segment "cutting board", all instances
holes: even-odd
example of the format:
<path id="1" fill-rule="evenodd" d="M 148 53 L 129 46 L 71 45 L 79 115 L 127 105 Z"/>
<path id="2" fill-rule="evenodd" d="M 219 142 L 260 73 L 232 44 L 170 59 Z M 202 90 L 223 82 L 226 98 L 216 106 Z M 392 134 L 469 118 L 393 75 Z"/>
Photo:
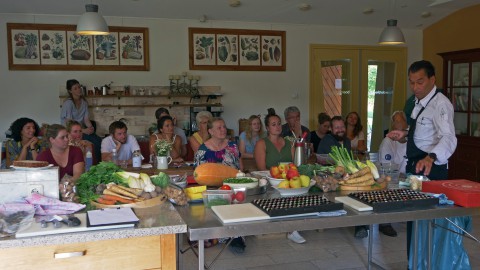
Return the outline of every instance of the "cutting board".
<path id="1" fill-rule="evenodd" d="M 246 203 L 244 204 L 239 204 L 225 205 L 213 206 L 211 207 L 212 211 L 216 214 L 223 223 L 228 223 L 241 222 L 261 220 L 267 220 L 271 217 L 251 203 Z"/>
<path id="2" fill-rule="evenodd" d="M 27 228 L 16 233 L 16 238 L 31 237 L 35 236 L 48 235 L 78 232 L 97 230 L 113 229 L 118 228 L 125 228 L 132 227 L 133 229 L 134 224 L 124 224 L 103 226 L 93 227 L 87 227 L 86 213 L 80 213 L 74 215 L 81 221 L 81 225 L 76 227 L 69 227 L 65 224 L 62 223 L 62 227 L 58 228 L 54 228 L 53 223 L 48 223 L 48 228 L 41 228 L 41 223 L 32 222 L 31 226 Z"/>
<path id="3" fill-rule="evenodd" d="M 340 202 L 344 203 L 343 204 L 348 206 L 358 211 L 372 211 L 373 209 L 373 207 L 363 203 L 350 197 L 344 196 L 340 197 L 335 197 L 335 201 Z"/>

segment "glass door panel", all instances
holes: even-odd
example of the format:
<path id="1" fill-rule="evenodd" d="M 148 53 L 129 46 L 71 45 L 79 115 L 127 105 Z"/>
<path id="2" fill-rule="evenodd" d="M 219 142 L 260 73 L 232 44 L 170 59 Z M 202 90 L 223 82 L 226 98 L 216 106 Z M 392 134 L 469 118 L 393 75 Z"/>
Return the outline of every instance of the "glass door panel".
<path id="1" fill-rule="evenodd" d="M 476 137 L 480 137 L 480 114 L 478 113 L 472 113 L 471 118 L 471 129 L 470 129 L 472 134 L 470 135 Z"/>
<path id="2" fill-rule="evenodd" d="M 453 78 L 454 86 L 466 86 L 470 85 L 469 82 L 469 64 L 467 63 L 461 63 L 459 64 L 453 64 Z"/>
<path id="3" fill-rule="evenodd" d="M 472 65 L 472 85 L 475 86 L 480 86 L 480 62 L 473 62 Z"/>
<path id="4" fill-rule="evenodd" d="M 467 125 L 468 113 L 459 112 L 455 112 L 454 115 L 454 119 L 455 133 L 458 135 L 467 135 Z"/>

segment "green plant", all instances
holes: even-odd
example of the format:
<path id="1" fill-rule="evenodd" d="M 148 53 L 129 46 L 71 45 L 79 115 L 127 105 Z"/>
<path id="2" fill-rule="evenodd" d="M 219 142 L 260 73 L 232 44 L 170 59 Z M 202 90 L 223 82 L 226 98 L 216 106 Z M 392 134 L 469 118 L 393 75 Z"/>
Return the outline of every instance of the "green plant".
<path id="1" fill-rule="evenodd" d="M 167 140 L 160 139 L 155 142 L 155 148 L 157 151 L 157 156 L 168 156 L 170 151 L 172 148 L 172 142 L 167 141 Z"/>

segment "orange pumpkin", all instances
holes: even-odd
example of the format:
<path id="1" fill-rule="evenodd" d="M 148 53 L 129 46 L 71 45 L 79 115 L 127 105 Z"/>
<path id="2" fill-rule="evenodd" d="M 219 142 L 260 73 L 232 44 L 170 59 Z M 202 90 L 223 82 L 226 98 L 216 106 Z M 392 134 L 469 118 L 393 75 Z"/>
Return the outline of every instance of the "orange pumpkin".
<path id="1" fill-rule="evenodd" d="M 217 163 L 203 163 L 196 168 L 193 174 L 194 178 L 199 185 L 214 186 L 223 186 L 223 180 L 236 177 L 238 170 L 229 166 Z"/>

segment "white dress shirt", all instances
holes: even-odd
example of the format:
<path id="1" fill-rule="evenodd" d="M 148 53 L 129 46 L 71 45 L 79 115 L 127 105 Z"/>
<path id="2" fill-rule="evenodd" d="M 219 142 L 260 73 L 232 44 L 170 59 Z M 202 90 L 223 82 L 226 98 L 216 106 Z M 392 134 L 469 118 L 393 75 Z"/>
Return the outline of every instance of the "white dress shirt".
<path id="1" fill-rule="evenodd" d="M 400 173 L 406 173 L 406 163 L 407 165 L 406 153 L 407 143 L 401 143 L 397 141 L 394 141 L 386 136 L 382 141 L 380 145 L 378 153 L 380 162 L 385 163 L 391 162 L 392 163 L 399 164 L 399 169 Z"/>
<path id="2" fill-rule="evenodd" d="M 453 107 L 449 99 L 440 93 L 434 96 L 436 89 L 436 85 L 427 96 L 420 100 L 415 99 L 415 106 L 412 112 L 411 117 L 415 119 L 422 108 L 427 106 L 416 121 L 416 129 L 414 135 L 414 141 L 416 146 L 421 150 L 427 153 L 435 153 L 437 156 L 437 160 L 435 164 L 440 165 L 447 164 L 449 157 L 452 155 L 456 148 L 457 142 L 453 120 L 454 114 Z"/>

